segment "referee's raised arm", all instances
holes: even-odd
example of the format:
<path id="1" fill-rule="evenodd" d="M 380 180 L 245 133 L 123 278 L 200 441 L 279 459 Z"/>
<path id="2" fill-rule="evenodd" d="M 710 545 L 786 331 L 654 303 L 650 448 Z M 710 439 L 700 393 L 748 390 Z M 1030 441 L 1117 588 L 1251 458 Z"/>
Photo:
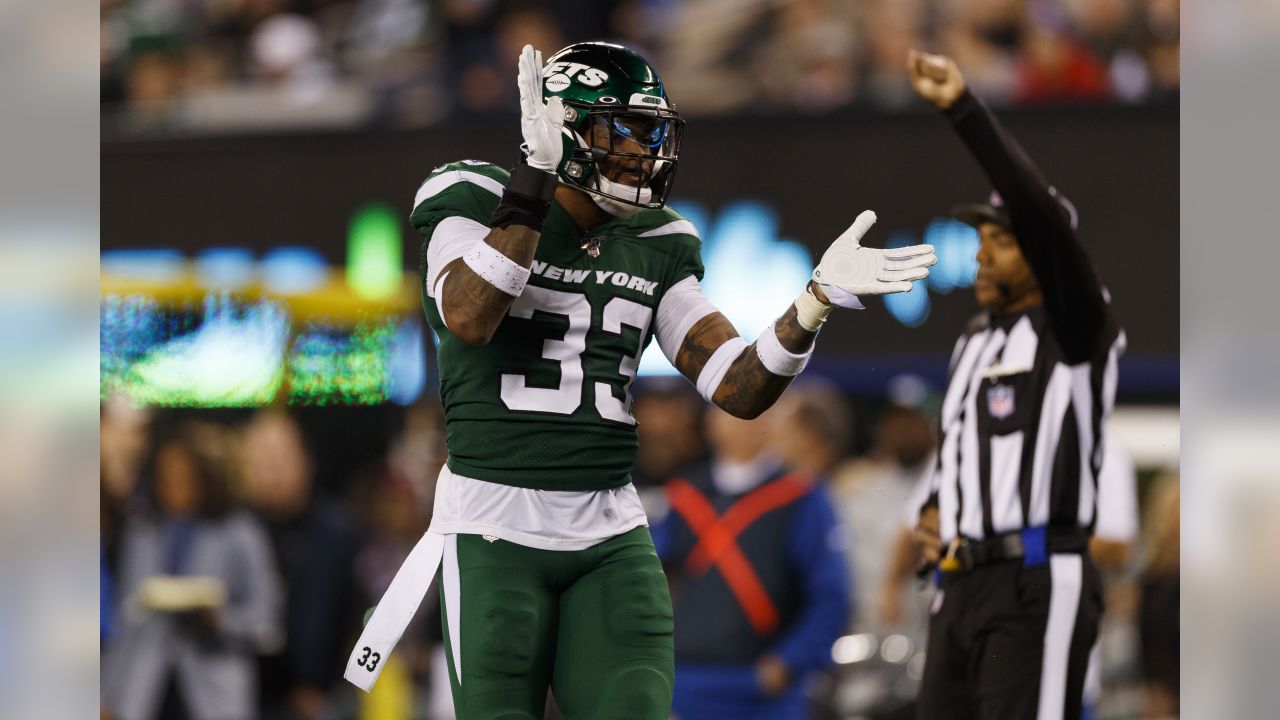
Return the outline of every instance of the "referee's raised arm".
<path id="1" fill-rule="evenodd" d="M 1001 124 L 981 100 L 970 92 L 960 71 L 951 58 L 911 51 L 907 62 L 911 82 L 919 94 L 943 112 L 987 174 L 1007 212 L 1010 226 L 1040 287 L 1047 318 L 1068 362 L 1077 363 L 1092 359 L 1105 350 L 1110 311 L 1094 269 L 1076 234 L 1075 210 L 1049 185 L 1019 143 Z"/>

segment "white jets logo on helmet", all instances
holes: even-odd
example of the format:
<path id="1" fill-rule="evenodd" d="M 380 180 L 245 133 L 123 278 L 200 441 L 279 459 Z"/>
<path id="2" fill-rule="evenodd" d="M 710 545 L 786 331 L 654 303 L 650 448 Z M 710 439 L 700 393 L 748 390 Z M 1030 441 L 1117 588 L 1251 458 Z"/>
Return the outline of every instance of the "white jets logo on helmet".
<path id="1" fill-rule="evenodd" d="M 603 71 L 584 64 L 559 61 L 548 64 L 544 70 L 544 76 L 546 76 L 546 88 L 554 93 L 563 90 L 569 86 L 571 78 L 588 87 L 598 87 L 608 80 L 608 74 Z"/>

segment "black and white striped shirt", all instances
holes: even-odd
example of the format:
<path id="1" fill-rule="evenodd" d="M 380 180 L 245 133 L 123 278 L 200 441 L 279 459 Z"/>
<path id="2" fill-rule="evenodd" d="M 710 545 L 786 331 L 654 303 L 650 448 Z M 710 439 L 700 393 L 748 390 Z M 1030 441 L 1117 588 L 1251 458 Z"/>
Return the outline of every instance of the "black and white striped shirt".
<path id="1" fill-rule="evenodd" d="M 980 315 L 960 339 L 953 354 L 951 375 L 940 416 L 940 448 L 929 479 L 931 500 L 939 507 L 941 537 L 945 543 L 956 537 L 982 538 L 1035 526 L 1092 528 L 1096 518 L 1097 480 L 1102 461 L 1102 429 L 1114 406 L 1118 357 L 1123 351 L 1125 335 L 1116 328 L 1103 354 L 1084 362 L 1069 363 L 1048 324 L 1043 307 L 1009 316 Z"/>
<path id="2" fill-rule="evenodd" d="M 1026 311 L 1007 315 L 979 314 L 959 340 L 952 357 L 949 382 L 940 416 L 940 447 L 927 481 L 929 492 L 919 495 L 939 509 L 941 537 L 944 545 L 959 536 L 978 539 L 1032 527 L 1085 528 L 1091 531 L 1096 519 L 1097 480 L 1103 459 L 1103 428 L 1115 402 L 1118 360 L 1126 341 L 1104 291 L 1076 234 L 1074 213 L 1044 180 L 1019 145 L 979 100 L 967 93 L 945 112 L 1000 194 L 1016 239 L 1039 285 L 1044 302 Z"/>

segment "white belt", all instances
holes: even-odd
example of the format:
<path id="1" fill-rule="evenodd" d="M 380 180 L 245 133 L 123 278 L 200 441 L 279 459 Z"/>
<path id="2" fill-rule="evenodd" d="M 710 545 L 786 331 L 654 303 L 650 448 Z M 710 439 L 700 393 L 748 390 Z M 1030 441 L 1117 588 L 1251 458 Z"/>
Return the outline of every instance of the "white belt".
<path id="1" fill-rule="evenodd" d="M 417 543 L 397 572 L 364 628 L 348 661 L 344 675 L 345 679 L 368 693 L 384 667 L 384 661 L 392 651 L 419 607 L 437 572 L 444 552 L 445 536 L 427 531 Z"/>

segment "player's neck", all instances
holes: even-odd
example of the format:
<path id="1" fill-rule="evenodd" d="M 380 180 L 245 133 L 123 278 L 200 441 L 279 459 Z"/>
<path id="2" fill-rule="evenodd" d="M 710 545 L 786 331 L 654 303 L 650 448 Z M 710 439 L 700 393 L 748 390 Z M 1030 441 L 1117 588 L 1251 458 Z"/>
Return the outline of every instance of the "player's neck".
<path id="1" fill-rule="evenodd" d="M 590 196 L 584 192 L 570 187 L 562 183 L 557 186 L 555 194 L 555 199 L 567 212 L 581 231 L 586 232 L 613 218 L 593 202 Z"/>

